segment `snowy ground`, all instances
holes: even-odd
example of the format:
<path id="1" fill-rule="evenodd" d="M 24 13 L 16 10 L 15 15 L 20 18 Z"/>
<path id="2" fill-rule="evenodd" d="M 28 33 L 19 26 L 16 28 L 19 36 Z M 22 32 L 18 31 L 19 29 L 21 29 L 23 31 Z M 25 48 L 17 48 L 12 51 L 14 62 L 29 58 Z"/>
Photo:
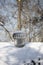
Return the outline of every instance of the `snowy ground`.
<path id="1" fill-rule="evenodd" d="M 42 60 L 43 58 L 43 43 L 31 43 L 24 45 L 26 46 L 22 48 L 18 48 L 14 46 L 12 42 L 8 43 L 0 43 L 0 65 L 22 65 L 24 61 L 28 62 L 26 61 L 30 62 L 28 61 L 32 59 L 37 59 L 38 60 L 39 55 Z M 42 65 L 43 65 L 43 64 L 42 63 Z"/>

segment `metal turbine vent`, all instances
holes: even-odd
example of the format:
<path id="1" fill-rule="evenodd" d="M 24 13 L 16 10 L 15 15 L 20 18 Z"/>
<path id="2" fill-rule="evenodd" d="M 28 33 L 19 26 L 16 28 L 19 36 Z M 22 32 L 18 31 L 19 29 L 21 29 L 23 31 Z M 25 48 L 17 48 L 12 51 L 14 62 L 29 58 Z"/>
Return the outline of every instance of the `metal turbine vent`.
<path id="1" fill-rule="evenodd" d="M 26 33 L 25 33 L 21 31 L 16 31 L 13 35 L 13 37 L 15 41 L 15 46 L 18 47 L 24 47 L 25 43 L 26 42 L 24 42 L 26 37 Z"/>

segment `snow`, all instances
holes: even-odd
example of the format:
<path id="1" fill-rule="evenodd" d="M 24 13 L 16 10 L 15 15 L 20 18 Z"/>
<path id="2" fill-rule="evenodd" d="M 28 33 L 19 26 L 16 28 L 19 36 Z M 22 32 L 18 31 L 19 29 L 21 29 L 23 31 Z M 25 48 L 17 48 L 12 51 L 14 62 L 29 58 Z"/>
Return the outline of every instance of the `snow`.
<path id="1" fill-rule="evenodd" d="M 26 44 L 23 48 L 19 48 L 15 47 L 13 43 L 15 42 L 10 42 L 8 43 L 0 43 L 0 65 L 22 65 L 24 61 L 28 62 L 32 59 L 37 59 L 37 61 L 39 56 L 42 60 L 43 58 L 43 43 L 30 43 Z"/>

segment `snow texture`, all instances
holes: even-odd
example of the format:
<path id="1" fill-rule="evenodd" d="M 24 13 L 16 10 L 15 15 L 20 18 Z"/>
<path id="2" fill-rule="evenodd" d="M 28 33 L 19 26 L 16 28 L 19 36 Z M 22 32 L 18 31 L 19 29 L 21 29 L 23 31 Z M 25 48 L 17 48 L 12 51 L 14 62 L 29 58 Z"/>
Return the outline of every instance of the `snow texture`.
<path id="1" fill-rule="evenodd" d="M 12 42 L 8 43 L 0 43 L 0 65 L 24 65 L 24 60 L 27 64 L 27 62 L 30 63 L 32 59 L 33 60 L 38 60 L 39 56 L 40 57 L 42 61 L 43 57 L 43 43 L 30 43 L 26 44 L 23 48 L 18 48 L 14 46 Z M 41 65 L 43 65 L 43 62 L 41 62 Z"/>

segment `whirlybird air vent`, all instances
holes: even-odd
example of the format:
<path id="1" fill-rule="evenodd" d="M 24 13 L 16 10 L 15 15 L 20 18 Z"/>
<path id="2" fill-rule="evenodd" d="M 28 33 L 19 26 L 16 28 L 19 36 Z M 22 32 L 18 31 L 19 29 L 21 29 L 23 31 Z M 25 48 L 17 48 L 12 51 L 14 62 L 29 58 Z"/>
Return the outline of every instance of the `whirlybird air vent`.
<path id="1" fill-rule="evenodd" d="M 24 41 L 26 37 L 26 33 L 25 33 L 21 31 L 18 31 L 13 34 L 13 39 L 14 37 L 15 42 L 14 42 L 16 47 L 24 47 L 25 44 Z"/>

